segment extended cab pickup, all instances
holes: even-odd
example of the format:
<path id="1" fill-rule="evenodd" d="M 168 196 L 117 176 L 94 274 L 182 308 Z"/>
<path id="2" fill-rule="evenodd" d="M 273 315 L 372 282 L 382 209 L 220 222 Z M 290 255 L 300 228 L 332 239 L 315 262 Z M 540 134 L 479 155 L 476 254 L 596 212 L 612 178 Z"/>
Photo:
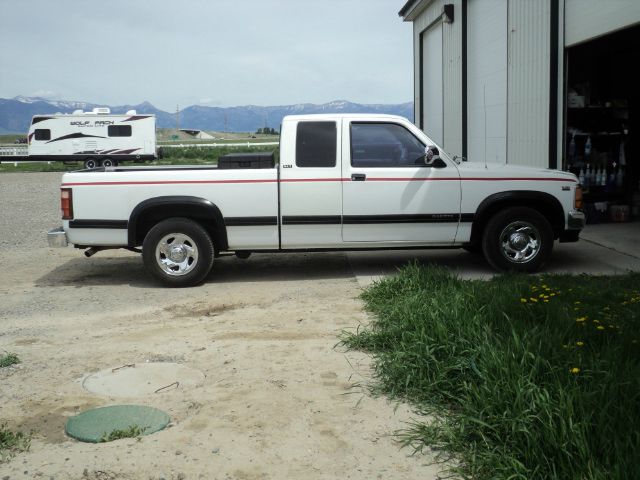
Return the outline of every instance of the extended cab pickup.
<path id="1" fill-rule="evenodd" d="M 537 271 L 550 256 L 555 240 L 576 241 L 586 219 L 581 210 L 581 190 L 575 175 L 562 171 L 460 161 L 447 155 L 419 129 L 404 118 L 385 115 L 338 115 L 289 116 L 283 120 L 278 165 L 271 154 L 251 154 L 221 157 L 217 167 L 150 167 L 106 168 L 66 173 L 61 181 L 62 227 L 49 232 L 49 245 L 87 248 L 87 256 L 106 248 L 126 248 L 141 252 L 146 269 L 154 276 L 169 286 L 190 286 L 205 280 L 216 257 L 231 252 L 243 259 L 253 252 L 461 247 L 481 252 L 496 270 Z"/>

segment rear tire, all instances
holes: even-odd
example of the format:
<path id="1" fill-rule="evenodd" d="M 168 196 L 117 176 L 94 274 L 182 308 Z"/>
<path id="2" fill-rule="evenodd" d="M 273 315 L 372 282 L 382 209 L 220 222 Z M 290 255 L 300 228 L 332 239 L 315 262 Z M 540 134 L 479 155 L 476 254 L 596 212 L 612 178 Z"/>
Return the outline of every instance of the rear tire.
<path id="1" fill-rule="evenodd" d="M 183 218 L 171 218 L 158 223 L 149 231 L 144 239 L 142 253 L 144 265 L 150 274 L 167 286 L 172 287 L 187 287 L 196 285 L 202 282 L 209 273 L 213 265 L 214 249 L 210 236 L 201 225 L 189 219 Z"/>
<path id="2" fill-rule="evenodd" d="M 498 212 L 488 222 L 483 234 L 482 247 L 485 258 L 494 269 L 501 271 L 510 271 L 530 273 L 537 271 L 541 268 L 551 255 L 554 240 L 552 228 L 546 218 L 536 210 L 525 207 L 511 207 Z"/>
<path id="3" fill-rule="evenodd" d="M 106 159 L 102 160 L 102 166 L 107 168 L 110 167 L 116 166 L 116 162 L 109 158 L 104 158 Z"/>
<path id="4" fill-rule="evenodd" d="M 89 158 L 84 161 L 84 165 L 85 169 L 93 169 L 98 167 L 98 162 L 97 160 L 92 158 Z"/>

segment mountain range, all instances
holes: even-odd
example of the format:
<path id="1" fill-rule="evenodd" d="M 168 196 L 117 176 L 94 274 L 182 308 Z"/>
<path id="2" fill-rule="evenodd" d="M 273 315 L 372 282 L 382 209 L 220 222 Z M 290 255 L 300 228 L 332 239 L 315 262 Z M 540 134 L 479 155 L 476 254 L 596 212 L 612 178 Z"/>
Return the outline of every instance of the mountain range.
<path id="1" fill-rule="evenodd" d="M 187 107 L 179 112 L 179 128 L 213 131 L 246 132 L 254 132 L 259 128 L 268 127 L 278 129 L 283 117 L 293 114 L 336 113 L 379 113 L 399 115 L 413 120 L 413 103 L 391 104 L 360 104 L 340 100 L 322 104 L 302 104 L 282 106 L 264 106 L 212 107 L 197 105 Z M 155 114 L 157 128 L 176 128 L 176 114 L 160 110 L 148 102 L 135 105 L 112 106 L 95 104 L 87 102 L 50 100 L 44 98 L 19 96 L 11 99 L 0 98 L 0 133 L 27 133 L 33 115 L 40 114 L 70 113 L 78 109 L 89 111 L 96 107 L 109 107 L 112 113 L 124 113 L 129 110 L 135 110 L 140 114 Z"/>

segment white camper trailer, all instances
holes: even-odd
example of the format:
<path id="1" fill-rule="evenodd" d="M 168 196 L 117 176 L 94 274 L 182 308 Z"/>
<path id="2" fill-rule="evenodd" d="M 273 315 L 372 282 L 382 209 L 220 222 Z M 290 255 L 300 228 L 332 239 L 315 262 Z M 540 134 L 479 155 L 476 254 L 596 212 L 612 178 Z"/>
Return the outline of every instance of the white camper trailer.
<path id="1" fill-rule="evenodd" d="M 32 119 L 28 134 L 28 159 L 74 161 L 83 161 L 85 168 L 105 167 L 116 166 L 119 162 L 127 160 L 150 160 L 156 158 L 155 116 L 150 114 L 138 115 L 134 109 L 124 114 L 111 114 L 109 108 L 95 108 L 88 113 L 78 109 L 71 114 L 35 115 Z"/>

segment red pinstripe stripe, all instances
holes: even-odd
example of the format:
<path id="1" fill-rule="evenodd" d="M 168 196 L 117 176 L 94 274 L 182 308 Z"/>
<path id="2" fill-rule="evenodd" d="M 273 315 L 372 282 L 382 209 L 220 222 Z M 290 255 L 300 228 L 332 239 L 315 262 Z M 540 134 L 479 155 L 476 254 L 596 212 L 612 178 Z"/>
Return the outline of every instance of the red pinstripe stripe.
<path id="1" fill-rule="evenodd" d="M 190 180 L 178 181 L 174 180 L 168 181 L 145 181 L 107 182 L 109 181 L 101 182 L 87 182 L 63 183 L 62 187 L 71 186 L 91 186 L 96 185 L 100 186 L 111 185 L 156 185 L 179 184 L 232 184 L 255 183 L 276 183 L 277 180 L 264 179 L 266 180 Z"/>
<path id="2" fill-rule="evenodd" d="M 185 180 L 149 181 L 117 181 L 111 182 L 107 181 L 101 182 L 75 182 L 63 183 L 61 187 L 82 186 L 132 185 L 166 185 L 189 184 L 240 184 L 263 183 L 277 183 L 279 180 L 271 179 L 264 179 L 260 180 L 256 179 L 241 180 L 237 180 Z M 460 179 L 455 177 L 429 178 L 404 178 L 368 177 L 365 181 L 385 181 L 389 182 L 406 181 L 516 181 L 545 181 L 577 183 L 576 180 L 560 178 L 511 177 L 505 178 L 491 178 L 473 177 Z M 351 178 L 306 178 L 304 179 L 283 179 L 279 182 L 286 183 L 338 182 L 350 182 Z"/>

